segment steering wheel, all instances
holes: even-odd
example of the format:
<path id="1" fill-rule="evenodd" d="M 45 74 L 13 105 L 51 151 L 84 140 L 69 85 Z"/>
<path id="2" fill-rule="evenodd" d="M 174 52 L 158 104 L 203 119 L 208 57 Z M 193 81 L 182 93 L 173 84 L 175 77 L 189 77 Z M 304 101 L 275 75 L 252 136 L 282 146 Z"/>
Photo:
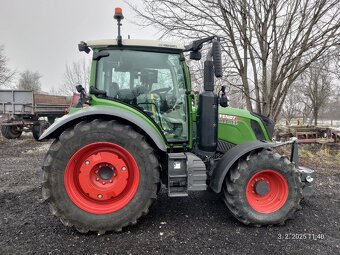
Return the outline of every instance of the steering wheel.
<path id="1" fill-rule="evenodd" d="M 168 88 L 162 88 L 151 91 L 149 92 L 151 93 L 155 93 L 161 96 L 161 93 L 166 93 L 171 90 L 171 87 L 166 87 Z"/>
<path id="2" fill-rule="evenodd" d="M 170 91 L 173 88 L 169 87 L 165 87 L 167 88 L 154 89 L 156 90 L 150 91 L 150 95 L 151 94 L 153 93 L 158 95 L 160 99 L 160 108 L 162 112 L 166 112 L 170 107 L 169 108 L 168 103 L 166 99 L 166 93 Z"/>

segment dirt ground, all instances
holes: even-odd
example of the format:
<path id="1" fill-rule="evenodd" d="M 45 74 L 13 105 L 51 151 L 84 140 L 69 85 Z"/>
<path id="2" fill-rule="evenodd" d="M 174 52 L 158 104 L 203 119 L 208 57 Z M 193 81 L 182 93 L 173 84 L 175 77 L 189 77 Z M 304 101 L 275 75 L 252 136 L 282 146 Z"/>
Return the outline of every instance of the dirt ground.
<path id="1" fill-rule="evenodd" d="M 327 164 L 304 161 L 316 168 L 317 174 L 317 181 L 314 195 L 302 203 L 302 209 L 297 212 L 295 219 L 287 222 L 285 226 L 280 226 L 256 228 L 244 226 L 233 218 L 218 195 L 208 192 L 201 192 L 193 193 L 187 198 L 168 198 L 165 191 L 161 192 L 157 201 L 151 209 L 149 214 L 139 221 L 137 225 L 126 229 L 121 234 L 111 233 L 99 236 L 95 234 L 81 234 L 70 228 L 63 226 L 59 220 L 51 215 L 47 204 L 42 202 L 40 187 L 41 162 L 51 142 L 38 143 L 34 141 L 31 135 L 26 135 L 19 139 L 10 141 L 0 137 L 0 254 L 63 254 L 67 253 L 82 254 L 250 254 L 340 254 L 340 164 Z M 316 151 L 314 157 L 321 158 Z"/>

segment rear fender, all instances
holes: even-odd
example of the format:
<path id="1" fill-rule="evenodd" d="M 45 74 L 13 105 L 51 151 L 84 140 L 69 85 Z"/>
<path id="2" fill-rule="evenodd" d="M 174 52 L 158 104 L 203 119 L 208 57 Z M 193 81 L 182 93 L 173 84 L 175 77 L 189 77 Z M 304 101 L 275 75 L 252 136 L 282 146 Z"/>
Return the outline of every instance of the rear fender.
<path id="1" fill-rule="evenodd" d="M 166 151 L 167 147 L 166 140 L 161 132 L 159 132 L 157 127 L 149 120 L 145 120 L 145 116 L 140 113 L 135 114 L 130 111 L 123 108 L 117 108 L 106 106 L 97 106 L 85 108 L 71 114 L 66 115 L 60 118 L 55 122 L 40 136 L 39 140 L 54 138 L 58 137 L 63 131 L 69 127 L 74 125 L 79 122 L 85 119 L 103 118 L 110 119 L 122 119 L 136 126 L 142 130 L 155 144 L 161 151 Z"/>

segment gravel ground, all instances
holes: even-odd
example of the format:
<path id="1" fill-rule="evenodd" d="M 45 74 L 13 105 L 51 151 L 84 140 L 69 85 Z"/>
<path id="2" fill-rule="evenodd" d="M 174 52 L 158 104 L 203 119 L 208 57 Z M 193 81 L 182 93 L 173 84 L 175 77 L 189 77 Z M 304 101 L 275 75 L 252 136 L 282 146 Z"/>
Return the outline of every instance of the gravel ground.
<path id="1" fill-rule="evenodd" d="M 149 214 L 138 222 L 135 226 L 124 229 L 122 233 L 111 233 L 99 236 L 95 234 L 81 234 L 70 228 L 64 227 L 58 219 L 50 215 L 48 205 L 42 202 L 40 188 L 40 166 L 44 155 L 48 149 L 50 142 L 36 143 L 29 134 L 19 139 L 10 141 L 0 137 L 0 254 L 46 253 L 53 254 L 75 253 L 80 254 L 220 254 L 245 254 L 249 253 L 266 254 L 340 254 L 340 166 L 336 166 L 325 169 L 318 167 L 317 172 L 316 194 L 302 203 L 302 210 L 298 211 L 294 220 L 288 221 L 285 226 L 266 227 L 258 228 L 245 226 L 235 220 L 228 211 L 219 196 L 209 192 L 192 193 L 188 198 L 168 198 L 165 191 L 161 192 L 157 201 L 151 209 Z"/>

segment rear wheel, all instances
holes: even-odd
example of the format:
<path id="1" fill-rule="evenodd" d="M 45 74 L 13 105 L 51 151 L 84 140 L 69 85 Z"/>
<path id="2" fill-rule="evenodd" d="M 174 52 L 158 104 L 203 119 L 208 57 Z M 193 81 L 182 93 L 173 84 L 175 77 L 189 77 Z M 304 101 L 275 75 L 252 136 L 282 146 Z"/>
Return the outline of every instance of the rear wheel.
<path id="1" fill-rule="evenodd" d="M 251 224 L 257 226 L 265 225 L 282 224 L 288 219 L 292 218 L 295 211 L 300 207 L 299 204 L 302 197 L 301 183 L 299 174 L 290 161 L 286 158 L 269 150 L 264 150 L 256 154 L 251 154 L 246 158 L 240 159 L 239 163 L 234 168 L 230 170 L 226 178 L 223 190 L 224 194 L 224 201 L 231 212 L 237 219 L 245 224 Z"/>
<path id="2" fill-rule="evenodd" d="M 33 136 L 36 141 L 39 141 L 39 138 L 48 127 L 50 126 L 49 122 L 41 120 L 40 120 L 33 123 L 32 132 Z"/>
<path id="3" fill-rule="evenodd" d="M 52 145 L 44 161 L 43 170 L 43 197 L 49 201 L 52 213 L 59 217 L 65 226 L 73 226 L 81 232 L 95 231 L 99 233 L 105 233 L 105 231 L 120 231 L 123 227 L 137 223 L 138 218 L 147 213 L 152 202 L 156 199 L 157 187 L 159 183 L 159 164 L 152 148 L 146 141 L 144 137 L 129 126 L 116 121 L 107 121 L 96 120 L 89 122 L 82 122 L 62 133 L 60 137 Z"/>
<path id="4" fill-rule="evenodd" d="M 1 133 L 5 138 L 10 139 L 14 139 L 18 138 L 22 135 L 22 131 L 20 127 L 21 126 L 15 125 L 6 125 L 1 126 Z"/>

